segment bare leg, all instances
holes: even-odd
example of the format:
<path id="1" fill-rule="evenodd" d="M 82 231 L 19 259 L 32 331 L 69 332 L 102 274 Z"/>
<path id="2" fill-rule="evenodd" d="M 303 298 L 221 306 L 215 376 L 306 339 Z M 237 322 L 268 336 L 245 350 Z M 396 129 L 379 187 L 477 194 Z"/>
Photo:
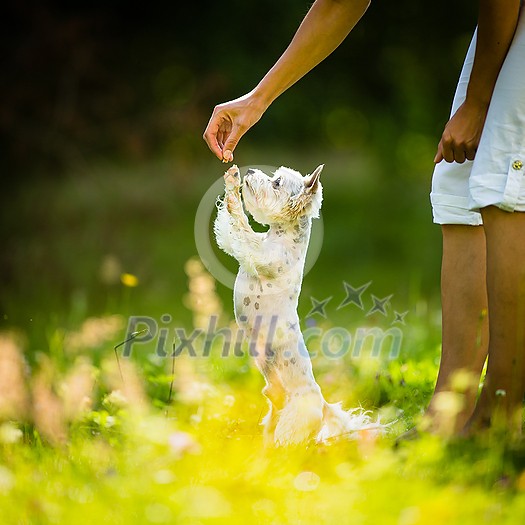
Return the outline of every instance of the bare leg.
<path id="1" fill-rule="evenodd" d="M 521 431 L 521 410 L 525 386 L 525 213 L 509 213 L 491 206 L 482 210 L 487 242 L 487 286 L 490 316 L 490 332 L 489 355 L 486 380 L 478 404 L 469 424 L 471 429 L 497 423 L 498 416 L 505 425 L 510 424 L 514 430 Z"/>
<path id="2" fill-rule="evenodd" d="M 474 409 L 481 372 L 487 355 L 488 341 L 485 240 L 485 234 L 482 226 L 453 225 L 443 225 L 443 255 L 441 280 L 442 302 L 442 354 L 436 387 L 427 412 L 430 429 L 438 433 L 449 434 L 455 433 L 462 429 Z M 446 397 L 450 391 L 457 393 L 452 399 Z M 463 374 L 460 381 L 458 374 Z"/>

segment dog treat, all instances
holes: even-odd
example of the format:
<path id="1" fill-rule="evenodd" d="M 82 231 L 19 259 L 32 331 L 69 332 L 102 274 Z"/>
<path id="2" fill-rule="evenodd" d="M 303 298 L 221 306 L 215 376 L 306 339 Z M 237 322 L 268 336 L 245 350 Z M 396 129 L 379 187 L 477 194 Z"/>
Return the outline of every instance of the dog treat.
<path id="1" fill-rule="evenodd" d="M 222 161 L 224 163 L 233 162 L 234 159 L 233 154 L 231 151 L 227 150 L 223 152 L 223 156 Z"/>

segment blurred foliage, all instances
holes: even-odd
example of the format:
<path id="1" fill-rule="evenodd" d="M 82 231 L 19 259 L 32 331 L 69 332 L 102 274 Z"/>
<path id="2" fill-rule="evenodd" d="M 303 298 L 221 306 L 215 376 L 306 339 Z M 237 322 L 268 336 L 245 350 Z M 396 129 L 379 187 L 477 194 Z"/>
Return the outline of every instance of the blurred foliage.
<path id="1" fill-rule="evenodd" d="M 226 2 L 171 2 L 131 3 L 117 0 L 110 2 L 62 2 L 55 0 L 8 0 L 0 42 L 3 50 L 0 121 L 3 168 L 12 184 L 32 171 L 41 175 L 88 164 L 95 158 L 145 159 L 161 152 L 191 159 L 203 153 L 200 136 L 214 104 L 240 95 L 253 87 L 285 48 L 309 6 L 304 0 L 248 2 L 233 0 Z M 434 144 L 448 112 L 454 83 L 475 21 L 474 5 L 450 0 L 435 5 L 403 0 L 396 2 L 373 2 L 364 18 L 335 54 L 280 100 L 244 142 L 254 144 L 285 139 L 290 147 L 315 145 L 353 150 L 371 146 L 389 158 L 399 149 L 409 158 L 429 141 Z"/>
<path id="2" fill-rule="evenodd" d="M 153 343 L 131 359 L 121 358 L 119 369 L 111 348 L 118 341 L 123 317 L 113 315 L 87 319 L 74 331 L 50 322 L 47 327 L 51 358 L 38 351 L 36 362 L 29 367 L 25 357 L 34 354 L 34 343 L 12 333 L 0 332 L 0 506 L 3 524 L 102 524 L 169 523 L 198 524 L 246 523 L 247 519 L 259 524 L 436 524 L 521 523 L 525 516 L 525 451 L 522 441 L 513 441 L 503 433 L 489 433 L 472 440 L 446 440 L 423 434 L 419 440 L 396 443 L 395 438 L 417 421 L 432 389 L 437 348 L 432 348 L 427 314 L 414 313 L 405 334 L 421 350 L 405 349 L 398 359 L 357 357 L 338 360 L 314 359 L 315 374 L 329 399 L 342 399 L 346 406 L 362 406 L 373 410 L 389 428 L 383 436 L 369 430 L 356 432 L 344 439 L 284 448 L 264 448 L 259 423 L 267 407 L 261 394 L 262 378 L 246 357 L 220 357 L 221 340 L 215 340 L 209 357 L 192 357 L 185 353 L 174 360 L 156 357 Z M 196 320 L 208 302 L 217 308 L 213 278 L 206 276 L 206 287 L 198 284 L 206 274 L 196 259 L 185 264 L 190 298 L 186 302 Z M 442 417 L 454 417 L 452 407 L 442 406 Z M 168 385 L 174 380 L 174 395 L 168 404 Z M 193 347 L 202 356 L 202 338 Z M 125 305 L 118 301 L 114 308 L 125 311 Z"/>
<path id="3" fill-rule="evenodd" d="M 125 268 L 132 264 L 153 269 L 158 259 L 170 260 L 175 234 L 166 237 L 165 225 L 181 224 L 176 244 L 182 254 L 172 267 L 180 274 L 181 260 L 192 254 L 189 220 L 203 191 L 220 170 L 200 138 L 214 104 L 250 90 L 285 48 L 309 6 L 304 1 L 246 3 L 241 1 L 194 3 L 65 2 L 24 0 L 6 3 L 4 30 L 0 36 L 4 59 L 0 87 L 0 169 L 3 175 L 0 233 L 5 245 L 0 261 L 3 304 L 9 304 L 11 291 L 27 298 L 27 306 L 50 302 L 64 305 L 74 293 L 99 297 L 98 269 L 103 259 L 114 254 Z M 446 117 L 459 67 L 475 22 L 472 5 L 448 0 L 437 7 L 404 0 L 397 2 L 373 2 L 362 21 L 334 54 L 275 103 L 258 125 L 243 140 L 236 156 L 239 164 L 287 164 L 304 171 L 324 161 L 340 185 L 323 209 L 331 223 L 326 232 L 322 264 L 333 264 L 350 253 L 360 255 L 354 265 L 377 269 L 372 272 L 391 283 L 398 268 L 412 259 L 414 288 L 435 289 L 438 253 L 436 229 L 430 228 L 427 195 L 435 145 Z M 38 268 L 42 274 L 39 283 L 26 280 Z M 386 256 L 395 264 L 383 265 L 378 259 Z M 424 239 L 424 250 L 413 250 Z M 322 271 L 314 277 L 322 283 Z M 180 290 L 180 277 L 174 280 Z"/>
<path id="4" fill-rule="evenodd" d="M 391 425 L 385 437 L 361 433 L 351 440 L 277 450 L 262 448 L 259 422 L 265 410 L 261 377 L 247 356 L 222 358 L 219 339 L 208 358 L 164 359 L 157 354 L 160 345 L 172 346 L 175 328 L 191 331 L 203 327 L 210 312 L 219 316 L 221 328 L 233 330 L 231 291 L 205 272 L 196 257 L 194 222 L 199 201 L 224 169 L 207 150 L 200 137 L 214 105 L 249 91 L 285 48 L 309 6 L 303 0 L 248 2 L 131 2 L 7 0 L 3 13 L 0 123 L 2 187 L 0 209 L 0 517 L 1 524 L 94 523 L 369 523 L 418 524 L 521 523 L 525 514 L 525 465 L 523 444 L 494 433 L 471 441 L 447 441 L 429 436 L 395 447 L 395 438 L 419 420 L 434 387 L 440 350 L 439 267 L 439 229 L 431 224 L 428 192 L 434 149 L 448 113 L 454 85 L 475 21 L 474 4 L 449 0 L 439 3 L 374 1 L 362 21 L 335 54 L 281 98 L 243 140 L 235 155 L 239 165 L 288 165 L 305 173 L 324 162 L 324 238 L 319 259 L 305 278 L 299 306 L 302 327 L 343 327 L 355 335 L 361 328 L 398 326 L 404 336 L 398 358 L 343 355 L 340 359 L 314 358 L 315 373 L 329 400 L 341 399 L 347 408 L 361 405 Z M 153 340 L 134 345 L 131 358 L 116 359 L 114 346 L 126 338 L 130 315 L 147 315 L 159 323 Z M 337 308 L 344 297 L 343 281 L 357 287 L 371 281 L 363 311 L 353 305 Z M 326 319 L 308 317 L 312 298 L 329 300 Z M 368 315 L 372 295 L 389 300 L 387 314 Z M 238 264 L 214 248 L 218 260 L 234 273 Z M 453 409 L 443 402 L 444 418 Z M 396 325 L 395 312 L 406 315 Z"/>
<path id="5" fill-rule="evenodd" d="M 0 208 L 0 222 L 5 230 L 3 250 L 0 260 L 0 327 L 19 327 L 45 347 L 48 322 L 62 323 L 65 328 L 76 327 L 87 316 L 104 314 L 147 315 L 157 318 L 167 313 L 184 326 L 190 325 L 192 318 L 182 302 L 186 289 L 185 262 L 197 253 L 194 231 L 195 216 L 199 203 L 210 186 L 222 173 L 220 163 L 209 157 L 191 165 L 177 158 L 135 163 L 108 163 L 68 172 L 59 179 L 40 178 L 25 186 L 8 205 Z M 319 259 L 304 281 L 299 314 L 306 315 L 311 307 L 310 298 L 334 295 L 333 303 L 344 298 L 343 281 L 356 285 L 373 280 L 372 292 L 380 298 L 394 293 L 393 303 L 399 311 L 416 310 L 421 299 L 425 297 L 426 311 L 436 307 L 440 256 L 439 229 L 432 225 L 428 201 L 428 178 L 419 178 L 409 166 L 402 176 L 382 179 L 382 163 L 368 156 L 323 150 L 304 153 L 278 149 L 256 150 L 245 148 L 242 153 L 256 165 L 275 160 L 306 172 L 321 162 L 325 162 L 323 215 L 324 235 Z M 198 233 L 208 239 L 220 262 L 234 274 L 238 262 L 218 251 L 210 229 Z M 345 312 L 330 304 L 330 315 L 333 322 L 348 323 Z M 231 311 L 231 290 L 220 284 L 218 293 Z M 210 221 L 215 207 L 210 201 Z M 136 276 L 137 282 L 124 274 Z"/>
<path id="6" fill-rule="evenodd" d="M 324 330 L 342 326 L 352 334 L 362 327 L 391 327 L 394 309 L 405 313 L 401 354 L 396 358 L 346 355 L 336 360 L 319 355 L 313 359 L 315 374 L 329 401 L 342 400 L 346 408 L 361 406 L 391 425 L 385 437 L 358 432 L 354 439 L 285 449 L 264 449 L 259 422 L 266 409 L 262 377 L 246 355 L 221 357 L 222 339 L 215 340 L 208 358 L 189 358 L 187 351 L 174 361 L 159 356 L 160 332 L 149 342 L 134 344 L 131 358 L 116 360 L 114 346 L 127 338 L 129 315 L 148 315 L 166 332 L 165 349 L 170 351 L 178 327 L 190 332 L 206 324 L 205 313 L 220 315 L 220 328 L 233 327 L 231 290 L 215 282 L 195 258 L 194 219 L 199 200 L 222 169 L 211 159 L 189 164 L 177 159 L 118 164 L 114 162 L 64 174 L 59 181 L 36 179 L 0 215 L 10 234 L 4 245 L 0 329 L 0 508 L 3 524 L 122 523 L 307 523 L 478 524 L 481 518 L 496 523 L 520 523 L 525 515 L 525 465 L 523 445 L 499 434 L 468 441 L 448 441 L 430 436 L 395 447 L 395 438 L 419 420 L 433 389 L 439 358 L 440 326 L 436 294 L 439 259 L 439 232 L 430 222 L 425 185 L 409 167 L 402 178 L 382 178 L 380 162 L 368 156 L 322 151 L 247 150 L 243 153 L 256 163 L 272 158 L 305 171 L 322 159 L 327 165 L 324 182 L 324 241 L 318 261 L 305 278 L 299 306 L 303 330 L 313 322 Z M 382 297 L 392 294 L 387 316 L 366 314 L 372 303 L 367 293 L 364 312 L 353 306 L 337 309 L 344 296 L 342 281 L 358 286 L 371 280 L 370 292 Z M 333 294 L 326 317 L 307 318 L 311 296 L 322 299 Z M 217 253 L 223 263 L 235 272 L 236 262 Z M 200 356 L 204 342 L 201 336 L 194 346 Z M 175 390 L 168 403 L 171 381 Z"/>

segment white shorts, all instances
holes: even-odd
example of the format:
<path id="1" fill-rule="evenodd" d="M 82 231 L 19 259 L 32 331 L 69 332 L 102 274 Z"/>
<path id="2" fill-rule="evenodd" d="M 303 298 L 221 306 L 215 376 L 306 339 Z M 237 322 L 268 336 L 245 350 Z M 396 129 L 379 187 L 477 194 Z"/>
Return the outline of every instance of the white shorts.
<path id="1" fill-rule="evenodd" d="M 466 161 L 462 164 L 441 162 L 435 167 L 432 183 L 431 200 L 433 210 L 434 222 L 440 224 L 455 224 L 478 225 L 482 224 L 480 209 L 492 205 L 496 206 L 506 211 L 525 211 L 525 12 L 522 8 L 515 36 L 499 75 L 490 104 L 479 146 L 474 161 Z M 475 32 L 467 54 L 455 95 L 451 115 L 455 112 L 464 101 L 474 57 L 477 33 Z"/>

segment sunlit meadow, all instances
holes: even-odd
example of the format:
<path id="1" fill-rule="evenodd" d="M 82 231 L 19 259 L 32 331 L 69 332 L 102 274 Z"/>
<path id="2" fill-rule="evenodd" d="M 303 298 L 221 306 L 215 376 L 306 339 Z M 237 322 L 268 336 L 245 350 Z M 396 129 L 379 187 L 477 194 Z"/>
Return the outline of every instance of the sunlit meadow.
<path id="1" fill-rule="evenodd" d="M 419 440 L 396 442 L 397 438 L 420 420 L 432 391 L 439 361 L 440 319 L 438 295 L 439 233 L 429 222 L 426 182 L 407 174 L 395 180 L 381 179 L 376 165 L 368 160 L 335 155 L 325 161 L 324 241 L 319 259 L 305 279 L 300 302 L 301 328 L 343 328 L 355 339 L 359 329 L 396 326 L 403 337 L 398 354 L 390 355 L 386 347 L 374 356 L 369 340 L 359 353 L 323 354 L 319 339 L 311 338 L 315 374 L 328 400 L 342 400 L 346 408 L 362 407 L 388 426 L 384 436 L 366 430 L 325 443 L 275 449 L 263 446 L 260 422 L 268 407 L 261 393 L 263 380 L 246 353 L 223 356 L 224 339 L 214 338 L 208 356 L 204 356 L 205 337 L 196 337 L 192 347 L 170 357 L 178 332 L 206 331 L 211 315 L 235 337 L 231 292 L 206 269 L 194 248 L 193 221 L 200 198 L 222 172 L 217 164 L 160 163 L 136 167 L 104 166 L 73 174 L 54 186 L 35 186 L 18 196 L 18 215 L 2 217 L 10 224 L 12 235 L 8 247 L 15 272 L 5 293 L 0 346 L 0 524 L 180 523 L 185 524 L 417 524 L 522 523 L 525 518 L 525 447 L 499 433 L 466 442 L 423 434 Z M 131 316 L 146 316 L 158 323 L 155 337 L 130 341 L 131 356 L 123 353 Z M 440 405 L 444 432 L 458 409 L 469 380 L 459 375 L 454 390 Z M 338 309 L 345 297 L 344 282 L 356 287 L 370 282 L 361 309 L 354 303 Z M 276 151 L 272 157 L 305 171 L 319 163 L 315 152 L 297 159 Z M 390 297 L 385 312 L 371 312 L 374 297 Z M 313 301 L 330 298 L 324 315 L 312 312 Z M 233 272 L 237 263 L 216 252 L 217 258 Z M 258 152 L 251 152 L 250 162 L 265 161 Z M 24 225 L 43 224 L 38 232 Z"/>

